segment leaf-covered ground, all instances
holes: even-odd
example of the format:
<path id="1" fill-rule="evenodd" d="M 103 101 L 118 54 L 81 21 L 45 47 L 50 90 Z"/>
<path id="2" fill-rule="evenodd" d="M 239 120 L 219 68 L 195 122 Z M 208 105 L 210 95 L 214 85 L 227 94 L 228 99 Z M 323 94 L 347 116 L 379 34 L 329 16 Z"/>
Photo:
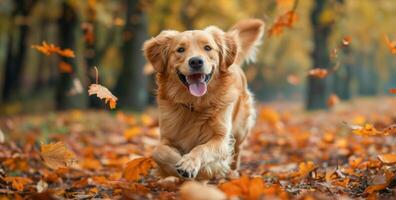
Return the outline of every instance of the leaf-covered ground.
<path id="1" fill-rule="evenodd" d="M 240 178 L 219 180 L 211 180 L 207 184 L 195 183 L 188 184 L 184 181 L 173 178 L 162 180 L 155 176 L 154 170 L 149 170 L 155 165 L 150 158 L 150 154 L 158 141 L 159 133 L 155 110 L 148 111 L 142 115 L 136 115 L 119 112 L 98 111 L 72 111 L 57 113 L 0 117 L 0 199 L 19 199 L 23 198 L 42 199 L 89 199 L 96 198 L 119 199 L 193 199 L 195 195 L 208 199 L 231 197 L 239 197 L 245 199 L 330 199 L 367 197 L 374 199 L 392 199 L 395 195 L 396 178 L 395 177 L 396 147 L 392 129 L 385 129 L 396 122 L 396 114 L 393 110 L 396 106 L 396 100 L 389 98 L 378 98 L 374 99 L 362 99 L 336 105 L 332 110 L 307 113 L 294 105 L 278 103 L 258 106 L 258 121 L 246 144 L 243 154 Z M 376 131 L 380 136 L 373 137 L 363 136 Z"/>

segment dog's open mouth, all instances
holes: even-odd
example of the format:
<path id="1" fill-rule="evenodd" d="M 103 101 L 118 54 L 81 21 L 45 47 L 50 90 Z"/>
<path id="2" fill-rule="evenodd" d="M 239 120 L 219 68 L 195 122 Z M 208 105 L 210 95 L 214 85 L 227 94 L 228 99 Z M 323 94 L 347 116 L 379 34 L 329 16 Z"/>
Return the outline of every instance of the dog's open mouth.
<path id="1" fill-rule="evenodd" d="M 189 92 L 193 95 L 197 97 L 203 96 L 207 91 L 207 85 L 212 76 L 213 72 L 213 68 L 210 74 L 199 73 L 195 73 L 190 75 L 183 75 L 178 69 L 177 71 L 178 77 L 189 90 Z"/>

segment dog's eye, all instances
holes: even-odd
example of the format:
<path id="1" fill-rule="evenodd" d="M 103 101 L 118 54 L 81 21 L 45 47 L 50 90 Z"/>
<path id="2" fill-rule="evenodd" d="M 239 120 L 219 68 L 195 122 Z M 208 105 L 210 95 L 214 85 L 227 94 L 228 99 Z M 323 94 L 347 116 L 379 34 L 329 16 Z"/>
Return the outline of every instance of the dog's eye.
<path id="1" fill-rule="evenodd" d="M 181 53 L 185 51 L 186 50 L 182 47 L 179 47 L 177 50 L 178 53 Z"/>
<path id="2" fill-rule="evenodd" d="M 213 50 L 211 49 L 213 48 L 208 45 L 207 45 L 203 48 L 207 51 Z"/>

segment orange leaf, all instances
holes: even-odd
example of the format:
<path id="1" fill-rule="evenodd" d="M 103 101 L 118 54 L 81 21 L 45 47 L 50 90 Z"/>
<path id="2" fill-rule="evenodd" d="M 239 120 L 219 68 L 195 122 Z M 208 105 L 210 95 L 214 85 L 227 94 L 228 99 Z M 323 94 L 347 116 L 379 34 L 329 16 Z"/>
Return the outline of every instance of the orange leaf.
<path id="1" fill-rule="evenodd" d="M 392 164 L 396 163 L 396 154 L 392 154 L 390 153 L 388 154 L 382 154 L 377 156 L 379 160 L 385 164 Z"/>
<path id="2" fill-rule="evenodd" d="M 292 28 L 293 24 L 298 20 L 298 16 L 296 15 L 294 11 L 291 10 L 282 15 L 278 17 L 272 26 L 273 27 L 270 27 L 268 31 L 270 37 L 274 35 L 280 35 L 285 27 L 290 28 Z"/>
<path id="3" fill-rule="evenodd" d="M 292 85 L 298 85 L 301 81 L 299 77 L 293 74 L 289 75 L 287 77 L 287 82 Z"/>
<path id="4" fill-rule="evenodd" d="M 72 58 L 75 57 L 74 52 L 70 49 L 63 49 L 63 50 L 59 47 L 58 47 L 53 44 L 49 44 L 44 41 L 41 46 L 39 45 L 31 45 L 33 46 L 31 47 L 36 49 L 42 53 L 48 56 L 52 54 L 56 54 L 60 55 L 64 57 L 68 57 Z"/>
<path id="5" fill-rule="evenodd" d="M 150 170 L 156 166 L 156 164 L 152 158 L 150 157 L 141 157 L 143 158 L 138 158 L 128 162 L 124 170 L 123 175 L 124 178 L 130 181 L 136 181 L 142 177 L 140 176 L 147 176 Z"/>
<path id="6" fill-rule="evenodd" d="M 347 46 L 350 45 L 351 41 L 352 41 L 352 37 L 350 36 L 345 36 L 342 41 L 343 46 Z"/>
<path id="7" fill-rule="evenodd" d="M 68 63 L 61 61 L 58 66 L 59 69 L 61 73 L 72 73 L 73 71 L 73 70 L 72 66 Z"/>
<path id="8" fill-rule="evenodd" d="M 314 163 L 311 161 L 307 161 L 309 162 L 303 162 L 299 164 L 299 168 L 298 171 L 290 174 L 290 177 L 297 179 L 301 179 L 307 177 L 311 171 L 312 172 L 315 168 Z"/>
<path id="9" fill-rule="evenodd" d="M 310 76 L 322 79 L 326 77 L 326 75 L 327 77 L 329 73 L 327 69 L 317 68 L 309 70 L 308 75 L 309 73 L 309 77 Z"/>
<path id="10" fill-rule="evenodd" d="M 67 149 L 64 143 L 62 142 L 58 142 L 54 144 L 42 144 L 41 147 L 40 157 L 41 157 L 45 165 L 52 169 L 56 169 L 69 166 L 75 161 L 75 157 L 74 153 Z"/>
<path id="11" fill-rule="evenodd" d="M 33 181 L 31 179 L 23 177 L 7 177 L 3 178 L 3 180 L 9 183 L 12 183 L 12 187 L 18 191 L 23 191 L 25 185 L 29 183 L 32 183 Z"/>
<path id="12" fill-rule="evenodd" d="M 129 140 L 138 135 L 142 133 L 143 132 L 141 128 L 137 126 L 134 127 L 130 128 L 129 128 L 124 131 L 124 136 L 126 140 Z"/>
<path id="13" fill-rule="evenodd" d="M 382 130 L 378 130 L 371 124 L 366 124 L 363 126 L 358 125 L 354 125 L 346 124 L 350 129 L 352 129 L 354 134 L 365 136 L 384 136 L 388 135 L 392 133 L 396 130 L 396 124 L 393 124 L 389 126 Z"/>
<path id="14" fill-rule="evenodd" d="M 384 38 L 387 45 L 392 54 L 396 54 L 396 41 L 391 41 L 386 34 L 385 36 L 384 34 Z"/>
<path id="15" fill-rule="evenodd" d="M 339 97 L 335 94 L 331 94 L 327 100 L 327 103 L 328 107 L 332 107 L 340 102 L 340 101 Z"/>
<path id="16" fill-rule="evenodd" d="M 116 101 L 119 99 L 113 95 L 108 89 L 101 85 L 97 84 L 91 84 L 88 91 L 89 95 L 95 95 L 95 93 L 97 97 L 101 99 L 105 99 L 105 103 L 109 102 L 109 105 L 111 109 L 114 109 L 116 106 Z"/>
<path id="17" fill-rule="evenodd" d="M 392 94 L 396 94 L 396 88 L 391 88 L 390 90 L 389 88 L 389 93 Z"/>

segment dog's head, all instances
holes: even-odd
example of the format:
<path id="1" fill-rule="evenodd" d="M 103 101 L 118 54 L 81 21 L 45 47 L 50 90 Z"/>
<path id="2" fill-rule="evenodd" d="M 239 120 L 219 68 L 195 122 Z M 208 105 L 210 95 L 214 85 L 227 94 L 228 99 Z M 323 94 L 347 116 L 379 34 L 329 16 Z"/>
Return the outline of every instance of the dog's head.
<path id="1" fill-rule="evenodd" d="M 192 95 L 198 97 L 205 95 L 209 84 L 215 79 L 222 76 L 214 76 L 226 72 L 229 66 L 233 64 L 237 56 L 238 48 L 237 35 L 232 33 L 226 33 L 213 25 L 203 30 L 197 30 L 181 32 L 168 30 L 161 33 L 157 36 L 145 42 L 143 48 L 145 56 L 150 63 L 158 73 L 162 73 L 172 80 L 178 80 L 178 83 L 185 86 L 186 90 Z"/>

